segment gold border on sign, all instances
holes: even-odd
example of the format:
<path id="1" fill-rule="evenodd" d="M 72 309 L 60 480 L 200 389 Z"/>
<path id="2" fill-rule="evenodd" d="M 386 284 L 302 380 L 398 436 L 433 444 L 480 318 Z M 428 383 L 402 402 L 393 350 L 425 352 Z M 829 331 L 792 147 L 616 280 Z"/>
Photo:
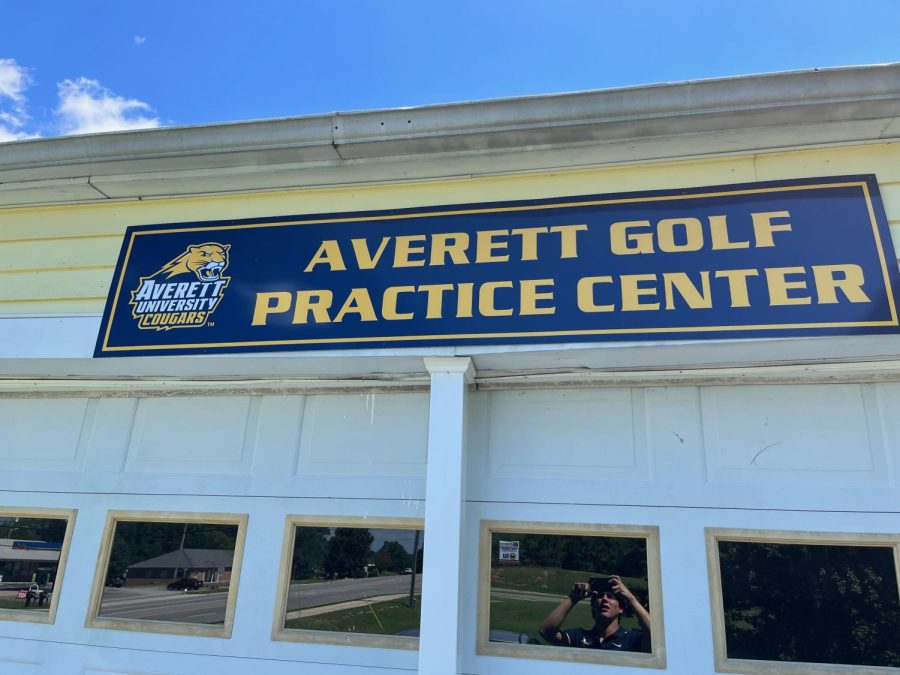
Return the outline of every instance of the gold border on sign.
<path id="1" fill-rule="evenodd" d="M 120 270 L 105 330 L 101 352 L 165 351 L 170 350 L 233 347 L 327 345 L 356 344 L 380 342 L 424 342 L 449 339 L 489 339 L 535 337 L 573 337 L 597 335 L 642 335 L 709 332 L 787 330 L 831 328 L 857 328 L 899 325 L 886 259 L 867 181 L 849 181 L 702 192 L 683 195 L 664 195 L 564 202 L 560 203 L 482 208 L 426 211 L 414 213 L 334 218 L 299 219 L 272 223 L 246 223 L 239 225 L 215 225 L 195 227 L 175 227 L 157 230 L 132 232 Z M 332 223 L 381 221 L 439 216 L 466 215 L 635 203 L 809 190 L 842 188 L 859 187 L 867 207 L 890 310 L 890 320 L 869 321 L 828 322 L 639 328 L 630 328 L 478 333 L 451 333 L 430 335 L 264 340 L 133 346 L 109 346 L 109 339 L 135 237 L 164 234 L 278 227 Z"/>

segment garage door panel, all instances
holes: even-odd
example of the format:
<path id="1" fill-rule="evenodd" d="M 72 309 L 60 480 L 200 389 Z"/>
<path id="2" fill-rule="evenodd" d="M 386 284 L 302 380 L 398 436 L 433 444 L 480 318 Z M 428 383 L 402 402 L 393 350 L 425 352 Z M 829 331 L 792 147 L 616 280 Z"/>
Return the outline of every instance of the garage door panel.
<path id="1" fill-rule="evenodd" d="M 878 484 L 886 481 L 884 452 L 872 392 L 859 384 L 841 384 L 824 387 L 815 385 L 787 385 L 704 388 L 701 392 L 705 457 L 710 481 L 768 482 L 777 481 L 804 484 Z"/>

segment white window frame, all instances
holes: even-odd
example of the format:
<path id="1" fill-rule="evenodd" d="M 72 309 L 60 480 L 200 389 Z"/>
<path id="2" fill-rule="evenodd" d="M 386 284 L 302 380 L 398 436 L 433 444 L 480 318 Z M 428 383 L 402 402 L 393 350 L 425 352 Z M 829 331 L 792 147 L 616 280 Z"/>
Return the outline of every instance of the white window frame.
<path id="1" fill-rule="evenodd" d="M 203 513 L 197 512 L 122 511 L 108 511 L 92 588 L 85 625 L 90 628 L 96 628 L 205 637 L 230 638 L 233 630 L 234 617 L 248 518 L 248 514 Z M 99 613 L 116 527 L 118 522 L 174 523 L 228 525 L 237 527 L 231 578 L 227 595 L 225 616 L 223 625 L 213 625 L 163 621 L 101 617 Z"/>
<path id="2" fill-rule="evenodd" d="M 659 539 L 659 528 L 655 526 L 558 523 L 482 520 L 480 529 L 479 568 L 478 575 L 476 653 L 482 655 L 549 660 L 574 663 L 584 663 L 665 669 L 666 661 Z M 648 583 L 648 596 L 650 600 L 651 628 L 651 653 L 580 649 L 542 645 L 518 645 L 489 642 L 492 540 L 493 533 L 508 534 L 514 533 L 637 538 L 646 540 Z"/>
<path id="3" fill-rule="evenodd" d="M 77 513 L 77 509 L 63 509 L 20 507 L 0 507 L 0 516 L 6 516 L 22 518 L 66 520 L 66 527 L 59 558 L 49 606 L 46 613 L 39 610 L 0 609 L 0 620 L 51 624 L 55 623 L 60 594 L 62 589 L 68 554 Z"/>
<path id="4" fill-rule="evenodd" d="M 284 627 L 290 584 L 290 573 L 293 556 L 296 527 L 357 528 L 419 530 L 424 532 L 424 520 L 415 518 L 327 516 L 287 515 L 285 521 L 281 561 L 271 636 L 272 640 L 307 643 L 346 645 L 365 647 L 418 650 L 419 638 L 412 636 L 386 636 L 371 634 L 288 628 Z"/>
<path id="5" fill-rule="evenodd" d="M 786 531 L 770 530 L 716 528 L 706 528 L 705 532 L 713 634 L 715 671 L 727 673 L 742 673 L 748 675 L 822 675 L 839 673 L 868 674 L 900 673 L 900 668 L 881 666 L 871 666 L 801 662 L 791 662 L 727 658 L 727 652 L 721 570 L 718 545 L 720 541 L 747 543 L 762 543 L 808 545 L 825 545 L 892 548 L 897 585 L 900 590 L 900 535 L 890 534 Z"/>

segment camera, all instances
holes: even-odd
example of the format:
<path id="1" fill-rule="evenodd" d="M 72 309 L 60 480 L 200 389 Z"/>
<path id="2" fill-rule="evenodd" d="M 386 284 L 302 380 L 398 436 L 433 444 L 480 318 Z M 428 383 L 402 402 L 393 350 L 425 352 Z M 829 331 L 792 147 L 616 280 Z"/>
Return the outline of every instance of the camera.
<path id="1" fill-rule="evenodd" d="M 611 577 L 590 577 L 588 581 L 590 590 L 590 593 L 594 593 L 601 594 L 608 591 L 612 591 L 611 581 Z"/>

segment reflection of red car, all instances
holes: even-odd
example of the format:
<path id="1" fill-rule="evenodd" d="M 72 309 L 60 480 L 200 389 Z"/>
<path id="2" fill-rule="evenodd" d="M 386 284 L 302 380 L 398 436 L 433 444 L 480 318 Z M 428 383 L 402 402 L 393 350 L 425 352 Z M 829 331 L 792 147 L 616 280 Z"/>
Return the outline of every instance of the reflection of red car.
<path id="1" fill-rule="evenodd" d="M 166 585 L 168 590 L 197 590 L 204 584 L 201 580 L 193 578 L 181 578 Z"/>

